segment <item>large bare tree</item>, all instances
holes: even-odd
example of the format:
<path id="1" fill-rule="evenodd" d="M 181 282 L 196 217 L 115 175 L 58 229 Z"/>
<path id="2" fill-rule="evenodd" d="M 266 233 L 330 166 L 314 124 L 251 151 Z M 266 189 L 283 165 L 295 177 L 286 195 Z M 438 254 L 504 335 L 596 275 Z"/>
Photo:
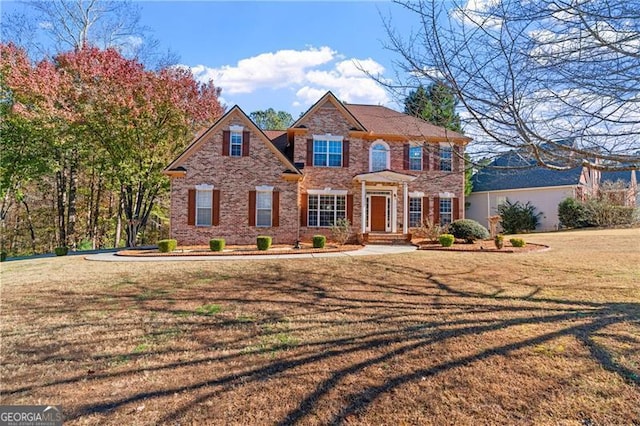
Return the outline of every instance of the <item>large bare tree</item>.
<path id="1" fill-rule="evenodd" d="M 640 168 L 640 0 L 453 0 L 446 2 L 435 0 L 397 1 L 416 16 L 416 27 L 397 29 L 389 19 L 386 23 L 391 48 L 399 54 L 398 74 L 403 76 L 399 89 L 437 81 L 452 88 L 460 100 L 466 133 L 475 139 L 472 149 L 484 157 L 511 149 L 536 160 L 536 164 L 555 169 L 568 169 L 583 164 L 602 170 L 631 170 Z"/>

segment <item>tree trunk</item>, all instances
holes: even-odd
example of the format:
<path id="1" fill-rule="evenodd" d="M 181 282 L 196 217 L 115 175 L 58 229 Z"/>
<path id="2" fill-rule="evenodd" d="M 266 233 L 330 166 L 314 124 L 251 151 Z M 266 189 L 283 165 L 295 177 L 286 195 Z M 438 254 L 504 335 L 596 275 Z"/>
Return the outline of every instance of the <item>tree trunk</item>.
<path id="1" fill-rule="evenodd" d="M 31 215 L 28 204 L 24 199 L 22 202 L 25 208 L 27 220 L 27 222 L 30 234 L 31 239 L 31 243 L 32 253 L 35 254 L 36 252 L 36 239 L 32 220 Z"/>
<path id="2" fill-rule="evenodd" d="M 56 172 L 56 184 L 57 218 L 58 238 L 57 245 L 62 246 L 66 245 L 67 237 L 66 231 L 65 208 L 65 203 L 66 193 L 65 189 L 66 185 L 64 170 L 60 170 Z"/>
<path id="3" fill-rule="evenodd" d="M 91 230 L 92 236 L 92 246 L 94 250 L 100 246 L 100 242 L 102 236 L 99 228 L 100 202 L 102 195 L 103 180 L 101 174 L 99 174 L 98 179 L 96 192 L 96 196 L 94 206 L 94 210 L 92 216 Z"/>
<path id="4" fill-rule="evenodd" d="M 67 238 L 71 246 L 75 249 L 77 242 L 77 238 L 75 234 L 75 226 L 77 217 L 76 200 L 78 179 L 77 166 L 78 165 L 77 152 L 73 152 L 69 170 L 69 177 L 67 217 Z"/>
<path id="5" fill-rule="evenodd" d="M 118 205 L 117 222 L 115 236 L 114 247 L 118 248 L 121 237 L 122 227 L 123 200 L 123 188 L 121 188 L 118 200 Z"/>

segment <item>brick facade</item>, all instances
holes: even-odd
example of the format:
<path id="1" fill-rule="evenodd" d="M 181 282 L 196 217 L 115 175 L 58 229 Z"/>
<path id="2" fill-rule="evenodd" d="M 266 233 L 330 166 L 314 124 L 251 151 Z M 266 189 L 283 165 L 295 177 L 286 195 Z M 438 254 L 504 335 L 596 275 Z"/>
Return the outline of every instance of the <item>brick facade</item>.
<path id="1" fill-rule="evenodd" d="M 297 207 L 298 182 L 284 180 L 282 176 L 286 167 L 276 156 L 257 133 L 251 132 L 249 141 L 249 155 L 240 157 L 221 156 L 222 148 L 223 131 L 236 124 L 248 129 L 247 119 L 238 111 L 230 114 L 211 131 L 200 144 L 198 149 L 180 165 L 186 169 L 186 176 L 171 179 L 171 235 L 182 245 L 207 245 L 211 238 L 225 238 L 227 244 L 254 244 L 258 235 L 271 235 L 274 243 L 293 243 L 297 238 L 298 213 Z M 195 226 L 187 224 L 188 200 L 188 191 L 201 184 L 209 184 L 220 190 L 220 221 L 218 226 Z M 278 227 L 261 227 L 249 226 L 249 192 L 262 185 L 271 186 L 280 193 Z"/>
<path id="2" fill-rule="evenodd" d="M 289 129 L 289 140 L 293 145 L 293 162 L 305 164 L 299 180 L 293 179 L 283 179 L 284 172 L 294 166 L 274 152 L 274 148 L 239 108 L 234 108 L 199 139 L 173 165 L 179 164 L 185 171 L 178 177 L 172 174 L 171 185 L 171 234 L 181 245 L 206 244 L 212 238 L 225 238 L 228 244 L 254 244 L 257 235 L 271 235 L 275 243 L 294 243 L 297 239 L 308 240 L 315 234 L 331 235 L 329 228 L 300 226 L 300 210 L 307 211 L 302 199 L 311 190 L 346 191 L 353 204 L 346 209 L 353 214 L 352 229 L 356 234 L 362 231 L 362 185 L 354 180 L 355 176 L 369 172 L 370 147 L 378 140 L 384 140 L 390 150 L 390 169 L 398 173 L 417 177 L 408 186 L 408 192 L 422 192 L 430 204 L 428 214 L 433 218 L 436 198 L 445 192 L 458 199 L 456 217 L 464 217 L 464 173 L 459 161 L 454 161 L 454 169 L 451 173 L 437 170 L 417 171 L 404 170 L 405 146 L 408 142 L 402 135 L 373 135 L 364 131 L 355 120 L 337 106 L 323 98 L 326 102 L 320 102 L 296 123 L 296 129 Z M 203 184 L 211 185 L 220 192 L 219 224 L 215 226 L 196 226 L 188 224 L 188 206 L 189 190 Z M 341 136 L 348 144 L 348 167 L 315 167 L 307 161 L 307 141 L 318 135 Z M 279 227 L 249 227 L 249 193 L 259 186 L 268 186 L 279 192 Z M 223 132 L 231 126 L 242 126 L 245 131 L 250 131 L 250 145 L 248 155 L 239 157 L 223 155 Z M 397 230 L 402 233 L 404 213 L 403 184 L 393 183 L 380 188 L 394 188 L 397 196 Z M 439 142 L 414 141 L 424 146 L 437 153 Z M 375 183 L 367 183 L 367 191 L 378 189 Z"/>

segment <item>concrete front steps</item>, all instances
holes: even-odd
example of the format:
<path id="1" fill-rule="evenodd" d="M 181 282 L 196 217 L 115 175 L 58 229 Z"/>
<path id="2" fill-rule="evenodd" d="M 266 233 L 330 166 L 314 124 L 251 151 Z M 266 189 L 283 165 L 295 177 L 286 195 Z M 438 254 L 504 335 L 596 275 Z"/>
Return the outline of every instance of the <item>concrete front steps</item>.
<path id="1" fill-rule="evenodd" d="M 364 240 L 365 244 L 386 245 L 411 245 L 411 234 L 395 233 L 387 233 L 371 232 L 364 235 Z"/>

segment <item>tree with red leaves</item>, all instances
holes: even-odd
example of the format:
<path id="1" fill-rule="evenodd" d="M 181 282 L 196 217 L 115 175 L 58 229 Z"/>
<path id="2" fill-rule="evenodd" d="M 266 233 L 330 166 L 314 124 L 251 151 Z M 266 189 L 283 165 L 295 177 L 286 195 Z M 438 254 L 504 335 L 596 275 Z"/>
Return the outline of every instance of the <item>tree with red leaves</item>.
<path id="1" fill-rule="evenodd" d="M 57 136 L 51 140 L 52 150 L 69 165 L 65 182 L 59 182 L 59 187 L 66 185 L 66 199 L 62 190 L 59 200 L 68 203 L 66 217 L 72 217 L 76 210 L 71 204 L 74 192 L 67 185 L 75 179 L 82 161 L 102 162 L 101 171 L 108 175 L 108 180 L 116 183 L 126 224 L 127 246 L 136 246 L 138 235 L 144 230 L 158 196 L 168 189 L 168 183 L 161 171 L 185 146 L 196 130 L 209 124 L 225 111 L 218 100 L 220 91 L 212 83 L 202 84 L 195 81 L 190 71 L 182 68 L 169 68 L 158 71 L 148 71 L 138 61 L 125 58 L 114 49 L 101 50 L 93 47 L 87 47 L 76 51 L 59 54 L 51 61 L 45 60 L 33 66 L 25 65 L 23 58 L 18 66 L 11 65 L 21 55 L 2 55 L 3 90 L 12 94 L 13 107 L 10 112 L 53 127 Z M 67 232 L 60 234 L 61 243 L 68 244 L 73 232 L 67 219 Z M 0 46 L 12 52 L 16 47 Z M 60 219 L 58 227 L 65 228 Z"/>

